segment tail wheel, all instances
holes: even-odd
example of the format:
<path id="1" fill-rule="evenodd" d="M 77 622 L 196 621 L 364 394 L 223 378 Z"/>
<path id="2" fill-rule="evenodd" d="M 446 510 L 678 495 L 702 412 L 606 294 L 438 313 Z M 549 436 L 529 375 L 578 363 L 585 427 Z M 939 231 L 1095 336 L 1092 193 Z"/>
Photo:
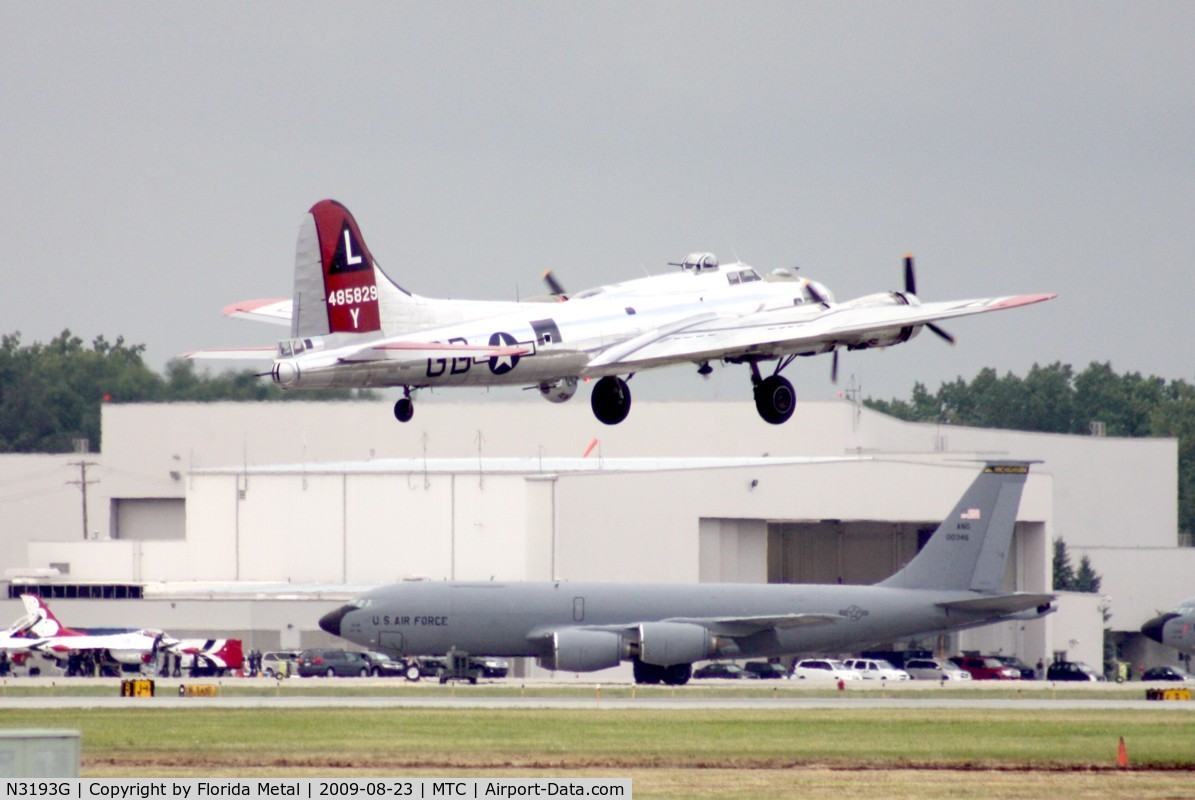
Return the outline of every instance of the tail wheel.
<path id="1" fill-rule="evenodd" d="M 759 382 L 754 389 L 754 397 L 758 413 L 767 422 L 771 424 L 781 424 L 790 419 L 796 408 L 796 394 L 791 382 L 779 375 L 772 375 Z"/>
<path id="2" fill-rule="evenodd" d="M 404 397 L 396 401 L 394 408 L 394 416 L 400 422 L 404 423 L 411 420 L 414 412 L 413 403 L 409 397 Z"/>
<path id="3" fill-rule="evenodd" d="M 608 425 L 614 425 L 620 423 L 628 416 L 631 403 L 631 396 L 629 388 L 624 380 L 615 376 L 607 376 L 598 380 L 593 389 L 591 396 L 591 406 L 596 418 L 601 422 Z"/>

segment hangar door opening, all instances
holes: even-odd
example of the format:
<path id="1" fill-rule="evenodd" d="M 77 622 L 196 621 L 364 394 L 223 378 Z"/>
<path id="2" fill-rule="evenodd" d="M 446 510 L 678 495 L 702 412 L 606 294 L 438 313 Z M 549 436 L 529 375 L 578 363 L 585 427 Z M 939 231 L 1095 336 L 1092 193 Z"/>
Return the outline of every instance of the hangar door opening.
<path id="1" fill-rule="evenodd" d="M 703 518 L 700 522 L 699 582 L 870 584 L 886 579 L 911 560 L 925 545 L 940 522 L 890 522 L 857 520 L 777 521 Z M 1004 584 L 1009 589 L 1045 592 L 1049 574 L 1047 541 L 1042 524 L 1017 523 L 1006 568 Z"/>
<path id="2" fill-rule="evenodd" d="M 767 583 L 871 584 L 885 579 L 906 563 L 918 552 L 935 530 L 938 523 L 891 523 L 871 521 L 822 520 L 802 522 L 770 522 L 767 526 Z"/>

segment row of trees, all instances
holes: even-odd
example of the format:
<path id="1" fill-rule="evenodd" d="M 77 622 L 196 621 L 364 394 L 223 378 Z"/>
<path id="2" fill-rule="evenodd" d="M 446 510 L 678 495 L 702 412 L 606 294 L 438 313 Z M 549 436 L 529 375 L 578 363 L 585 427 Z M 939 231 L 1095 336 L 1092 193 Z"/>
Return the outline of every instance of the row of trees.
<path id="1" fill-rule="evenodd" d="M 295 399 L 342 399 L 357 395 L 345 390 L 287 393 L 248 372 L 209 375 L 196 373 L 192 362 L 175 360 L 168 365 L 164 376 L 148 368 L 143 360 L 144 345 L 127 345 L 121 336 L 114 343 L 98 336 L 89 346 L 67 329 L 50 342 L 22 345 L 19 333 L 0 336 L 0 452 L 70 452 L 75 439 L 87 439 L 93 451 L 100 448 L 100 409 L 103 402 L 207 402 L 219 400 L 257 401 Z"/>
<path id="2" fill-rule="evenodd" d="M 341 399 L 366 395 L 344 390 L 285 392 L 250 373 L 197 374 L 191 361 L 172 361 L 163 376 L 148 368 L 143 360 L 144 345 L 127 345 L 120 336 L 112 343 L 100 335 L 89 346 L 67 329 L 49 343 L 22 345 L 19 333 L 0 336 L 0 452 L 70 452 L 74 439 L 87 438 L 93 450 L 100 447 L 100 410 L 102 402 L 253 401 L 296 399 Z M 1077 374 L 1070 365 L 1057 363 L 1044 367 L 1035 365 L 1023 379 L 1010 373 L 1000 378 L 993 369 L 983 369 L 970 383 L 959 378 L 930 393 L 923 384 L 916 384 L 910 400 L 865 400 L 868 407 L 905 420 L 947 424 L 1073 434 L 1091 433 L 1092 423 L 1101 423 L 1106 436 L 1175 437 L 1179 440 L 1179 530 L 1195 532 L 1195 385 L 1132 373 L 1117 375 L 1108 363 L 1093 363 Z"/>
<path id="3" fill-rule="evenodd" d="M 1127 437 L 1169 437 L 1178 438 L 1179 500 L 1178 518 L 1180 531 L 1195 532 L 1195 386 L 1182 380 L 1168 381 L 1135 373 L 1116 374 L 1109 363 L 1093 363 L 1077 374 L 1069 364 L 1055 363 L 1046 367 L 1035 365 L 1024 378 L 1009 373 L 1002 377 L 990 368 L 982 370 L 969 383 L 961 378 L 942 384 L 936 393 L 930 393 L 923 384 L 916 384 L 910 400 L 865 400 L 868 407 L 905 420 L 967 426 L 1056 433 L 1089 434 L 1096 422 L 1105 435 Z"/>

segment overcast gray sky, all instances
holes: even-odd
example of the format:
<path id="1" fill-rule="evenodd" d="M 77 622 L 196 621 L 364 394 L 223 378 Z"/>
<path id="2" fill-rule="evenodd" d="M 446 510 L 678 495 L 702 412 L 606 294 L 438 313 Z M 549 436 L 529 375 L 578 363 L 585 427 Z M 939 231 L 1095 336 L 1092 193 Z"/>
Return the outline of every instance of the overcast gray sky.
<path id="1" fill-rule="evenodd" d="M 304 211 L 323 197 L 336 198 L 352 209 L 376 258 L 404 286 L 423 295 L 501 299 L 540 292 L 539 274 L 549 266 L 573 290 L 661 270 L 690 251 L 706 250 L 765 269 L 795 265 L 845 297 L 899 287 L 901 255 L 916 253 L 920 295 L 935 300 L 1054 290 L 1061 296 L 1048 304 L 952 322 L 954 349 L 928 334 L 900 348 L 843 355 L 842 384 L 855 375 L 867 396 L 907 398 L 916 380 L 936 387 L 986 366 L 1023 375 L 1034 363 L 1110 361 L 1115 369 L 1195 381 L 1195 4 L 1082 2 L 686 3 L 29 3 L 7 2 L 0 31 L 0 230 L 3 246 L 0 330 L 43 342 L 67 327 L 88 341 L 98 334 L 144 344 L 154 369 L 189 348 L 272 343 L 284 329 L 220 318 L 220 308 L 236 299 L 289 296 L 295 236 Z M 749 397 L 746 369 L 727 367 L 707 386 L 687 368 L 665 370 L 648 385 L 655 395 Z M 787 372 L 805 398 L 831 397 L 828 358 L 803 360 Z"/>

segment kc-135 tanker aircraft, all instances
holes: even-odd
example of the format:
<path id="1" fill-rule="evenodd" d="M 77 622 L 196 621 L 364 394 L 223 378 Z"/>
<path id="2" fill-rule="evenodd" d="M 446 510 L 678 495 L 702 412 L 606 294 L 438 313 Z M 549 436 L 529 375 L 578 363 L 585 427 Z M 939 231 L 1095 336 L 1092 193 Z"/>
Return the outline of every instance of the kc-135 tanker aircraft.
<path id="1" fill-rule="evenodd" d="M 707 376 L 717 361 L 748 366 L 758 413 L 769 423 L 780 424 L 791 418 L 797 401 L 794 387 L 781 373 L 798 356 L 833 353 L 832 373 L 836 378 L 838 351 L 890 346 L 908 341 L 925 327 L 953 344 L 953 337 L 935 323 L 940 320 L 1012 308 L 1051 299 L 1053 293 L 922 303 L 917 296 L 912 258 L 905 257 L 905 288 L 838 302 L 825 285 L 782 269 L 763 276 L 744 263 L 720 264 L 712 253 L 692 253 L 670 274 L 642 278 L 567 294 L 549 272 L 544 274 L 553 294 L 523 302 L 430 299 L 416 295 L 394 283 L 377 265 L 351 213 L 336 201 L 323 200 L 312 207 L 299 231 L 292 299 L 242 301 L 227 307 L 224 315 L 290 325 L 290 337 L 273 347 L 197 351 L 186 357 L 274 359 L 268 375 L 281 387 L 402 387 L 405 395 L 395 403 L 395 417 L 404 423 L 413 417 L 412 391 L 425 387 L 510 385 L 537 388 L 543 397 L 556 404 L 572 398 L 580 381 L 595 380 L 590 399 L 594 414 L 603 424 L 620 424 L 628 415 L 632 399 L 627 380 L 640 370 L 690 363 Z"/>
<path id="2" fill-rule="evenodd" d="M 686 684 L 694 662 L 712 658 L 767 657 L 804 652 L 839 652 L 927 633 L 966 628 L 1009 619 L 1033 619 L 1052 612 L 1054 595 L 1000 591 L 1029 461 L 989 462 L 917 556 L 888 579 L 871 586 L 792 584 L 676 584 L 444 582 L 412 581 L 370 590 L 320 619 L 321 629 L 369 649 L 385 651 L 395 656 L 444 654 L 451 650 L 484 656 L 535 657 L 548 669 L 575 672 L 600 670 L 630 659 L 637 683 Z"/>
<path id="3" fill-rule="evenodd" d="M 1163 645 L 1175 648 L 1187 655 L 1195 655 L 1195 595 L 1182 601 L 1171 611 L 1163 613 L 1144 624 L 1141 630 L 1147 637 Z"/>

